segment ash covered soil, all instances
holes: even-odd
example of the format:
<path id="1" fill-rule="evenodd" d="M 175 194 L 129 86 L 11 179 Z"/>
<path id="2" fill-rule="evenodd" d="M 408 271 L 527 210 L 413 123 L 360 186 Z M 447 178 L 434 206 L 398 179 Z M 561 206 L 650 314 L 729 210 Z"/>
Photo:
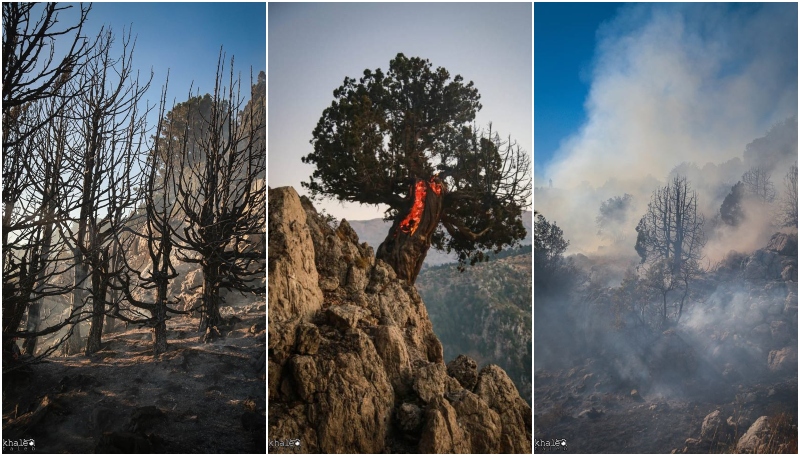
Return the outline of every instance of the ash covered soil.
<path id="1" fill-rule="evenodd" d="M 219 328 L 223 336 L 208 343 L 201 342 L 202 334 L 197 331 L 197 320 L 182 315 L 167 321 L 169 350 L 154 361 L 152 354 L 151 330 L 145 327 L 103 335 L 103 349 L 92 356 L 54 356 L 41 363 L 4 375 L 3 420 L 3 438 L 34 438 L 36 452 L 55 453 L 266 453 L 265 380 L 265 306 L 263 302 L 235 308 L 222 308 L 226 325 Z"/>
<path id="2" fill-rule="evenodd" d="M 766 376 L 750 383 L 724 386 L 685 383 L 682 390 L 657 388 L 637 389 L 634 383 L 620 382 L 605 370 L 597 369 L 594 360 L 587 360 L 579 366 L 568 369 L 550 370 L 538 369 L 534 376 L 535 394 L 534 438 L 537 443 L 534 453 L 556 452 L 544 446 L 547 441 L 566 439 L 567 446 L 557 452 L 576 453 L 722 453 L 757 452 L 797 454 L 797 377 L 780 378 Z M 765 445 L 750 452 L 736 447 L 750 428 L 763 415 L 771 429 L 754 437 L 754 446 Z"/>

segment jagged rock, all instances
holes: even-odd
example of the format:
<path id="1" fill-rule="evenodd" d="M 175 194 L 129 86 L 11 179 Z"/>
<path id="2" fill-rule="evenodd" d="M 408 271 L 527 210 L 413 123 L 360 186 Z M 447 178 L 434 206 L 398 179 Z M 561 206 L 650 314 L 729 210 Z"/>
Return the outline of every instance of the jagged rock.
<path id="1" fill-rule="evenodd" d="M 477 363 L 472 359 L 464 355 L 460 355 L 447 364 L 447 373 L 458 381 L 464 389 L 471 390 L 477 382 L 478 375 L 477 370 Z"/>
<path id="2" fill-rule="evenodd" d="M 788 346 L 778 350 L 771 350 L 768 357 L 768 367 L 771 372 L 782 372 L 796 370 L 797 366 L 797 351 L 795 347 Z"/>
<path id="3" fill-rule="evenodd" d="M 716 410 L 708 414 L 704 419 L 702 424 L 700 438 L 707 442 L 727 442 L 732 435 L 733 430 L 723 418 L 722 412 L 720 410 Z"/>
<path id="4" fill-rule="evenodd" d="M 772 321 L 770 324 L 770 328 L 773 341 L 777 344 L 782 345 L 788 342 L 791 338 L 791 334 L 789 326 L 786 322 L 778 320 L 779 321 Z"/>
<path id="5" fill-rule="evenodd" d="M 770 240 L 767 246 L 767 249 L 781 255 L 788 256 L 797 256 L 797 234 L 775 233 Z"/>
<path id="6" fill-rule="evenodd" d="M 495 366 L 481 371 L 472 393 L 447 374 L 441 342 L 436 337 L 425 306 L 414 286 L 400 280 L 389 265 L 375 258 L 373 249 L 359 240 L 345 220 L 334 231 L 305 198 L 298 198 L 292 189 L 270 189 L 270 247 L 269 352 L 269 439 L 300 438 L 301 448 L 273 447 L 270 452 L 380 453 L 397 451 L 498 452 L 531 452 L 530 411 L 504 372 Z M 277 246 L 273 251 L 273 232 Z M 404 436 L 398 444 L 396 435 Z"/>
<path id="7" fill-rule="evenodd" d="M 321 290 L 326 291 L 334 291 L 339 287 L 339 283 L 337 278 L 334 277 L 330 278 L 321 278 L 319 282 L 319 286 Z"/>
<path id="8" fill-rule="evenodd" d="M 469 434 L 462 429 L 458 422 L 458 417 L 456 412 L 446 399 L 440 397 L 435 397 L 428 406 L 426 413 L 426 419 L 419 445 L 419 453 L 426 454 L 457 453 L 462 454 L 471 453 Z"/>
<path id="9" fill-rule="evenodd" d="M 357 306 L 346 304 L 347 305 L 336 306 L 332 306 L 327 309 L 326 315 L 330 324 L 342 330 L 346 330 L 350 328 L 356 328 L 359 321 L 367 316 L 368 312 Z"/>
<path id="10" fill-rule="evenodd" d="M 478 396 L 470 391 L 462 390 L 450 397 L 452 405 L 458 415 L 459 421 L 469 432 L 472 453 L 494 453 L 498 451 L 503 427 L 499 414 L 493 410 Z"/>
<path id="11" fill-rule="evenodd" d="M 480 397 L 495 411 L 500 415 L 503 431 L 501 438 L 500 452 L 507 453 L 532 453 L 530 431 L 532 427 L 531 418 L 531 408 L 520 396 L 515 386 L 506 373 L 499 366 L 489 365 L 481 369 L 474 392 Z"/>
<path id="12" fill-rule="evenodd" d="M 761 416 L 754 422 L 743 436 L 739 440 L 736 446 L 736 453 L 763 453 L 766 448 L 766 442 L 769 433 L 768 418 L 767 416 Z"/>
<path id="13" fill-rule="evenodd" d="M 430 363 L 418 369 L 414 374 L 413 387 L 414 390 L 424 402 L 431 402 L 434 398 L 444 396 L 445 393 L 458 390 L 460 386 L 456 380 L 448 376 L 444 365 L 436 363 Z"/>
<path id="14" fill-rule="evenodd" d="M 381 358 L 387 374 L 395 392 L 401 394 L 405 393 L 412 371 L 409 354 L 408 354 L 402 332 L 398 327 L 382 325 L 377 328 L 375 336 L 375 347 L 378 354 Z"/>
<path id="15" fill-rule="evenodd" d="M 422 424 L 422 411 L 416 404 L 408 403 L 403 403 L 398 409 L 396 413 L 397 419 L 401 430 L 407 433 L 414 433 L 418 432 Z"/>
<path id="16" fill-rule="evenodd" d="M 782 268 L 780 255 L 772 251 L 762 249 L 755 252 L 746 260 L 744 275 L 747 280 L 776 280 L 780 278 Z"/>
<path id="17" fill-rule="evenodd" d="M 268 301 L 270 305 L 270 324 L 308 316 L 320 309 L 323 297 L 319 285 L 319 276 L 314 263 L 314 247 L 306 220 L 306 214 L 300 203 L 299 197 L 292 187 L 284 187 L 269 190 L 269 288 Z"/>
<path id="18" fill-rule="evenodd" d="M 301 324 L 297 326 L 296 351 L 300 354 L 313 355 L 317 353 L 320 343 L 320 334 L 319 329 L 316 325 L 310 324 Z"/>

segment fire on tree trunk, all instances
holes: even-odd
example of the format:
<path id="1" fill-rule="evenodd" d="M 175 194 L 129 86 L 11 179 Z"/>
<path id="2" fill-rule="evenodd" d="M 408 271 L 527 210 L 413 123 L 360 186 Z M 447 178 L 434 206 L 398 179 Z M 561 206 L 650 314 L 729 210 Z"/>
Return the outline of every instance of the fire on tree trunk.
<path id="1" fill-rule="evenodd" d="M 399 277 L 413 284 L 419 273 L 428 250 L 431 245 L 431 238 L 439 223 L 442 213 L 442 202 L 445 189 L 441 181 L 435 176 L 428 181 L 418 179 L 409 192 L 413 204 L 406 217 L 395 221 L 387 237 L 378 249 L 376 257 L 391 265 Z"/>

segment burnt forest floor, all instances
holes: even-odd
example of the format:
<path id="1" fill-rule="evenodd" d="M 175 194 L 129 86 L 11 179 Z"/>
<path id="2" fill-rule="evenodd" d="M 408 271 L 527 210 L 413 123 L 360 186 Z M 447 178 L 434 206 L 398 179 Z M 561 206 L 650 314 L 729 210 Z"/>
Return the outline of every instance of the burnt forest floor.
<path id="1" fill-rule="evenodd" d="M 790 429 L 786 444 L 792 454 L 797 452 L 797 376 L 789 374 L 783 376 L 763 375 L 746 382 L 724 386 L 708 385 L 704 388 L 691 381 L 671 389 L 657 388 L 634 392 L 636 385 L 615 379 L 602 369 L 595 368 L 592 360 L 588 359 L 580 365 L 569 369 L 549 370 L 537 369 L 534 376 L 534 453 L 666 453 L 687 451 L 691 453 L 735 453 L 735 443 L 747 430 L 747 426 L 760 416 L 781 417 L 786 420 Z M 687 449 L 687 439 L 699 439 L 704 418 L 716 410 L 721 410 L 723 419 L 731 417 L 742 426 L 736 426 L 730 440 Z M 567 446 L 560 445 L 563 438 Z"/>
<path id="2" fill-rule="evenodd" d="M 152 354 L 151 329 L 131 327 L 124 331 L 104 335 L 102 349 L 94 355 L 54 356 L 41 363 L 4 375 L 3 400 L 3 438 L 34 439 L 36 453 L 266 453 L 265 380 L 264 358 L 266 346 L 265 307 L 263 303 L 230 308 L 222 338 L 202 344 L 196 321 L 181 315 L 168 321 L 168 351 L 154 361 Z"/>

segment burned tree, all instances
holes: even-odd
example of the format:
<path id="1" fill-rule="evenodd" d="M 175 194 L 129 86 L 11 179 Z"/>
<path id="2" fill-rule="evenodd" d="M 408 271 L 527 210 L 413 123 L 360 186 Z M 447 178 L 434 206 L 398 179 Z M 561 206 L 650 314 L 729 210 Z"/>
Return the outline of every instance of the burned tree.
<path id="1" fill-rule="evenodd" d="M 753 167 L 743 174 L 742 178 L 742 182 L 748 194 L 766 203 L 771 203 L 775 200 L 776 193 L 774 185 L 771 180 L 771 175 L 766 169 L 759 167 Z"/>
<path id="2" fill-rule="evenodd" d="M 680 319 L 685 304 L 690 292 L 692 282 L 701 271 L 699 262 L 702 258 L 702 249 L 705 244 L 705 235 L 703 230 L 704 218 L 697 210 L 697 195 L 691 188 L 685 177 L 676 176 L 665 186 L 654 191 L 646 213 L 637 226 L 637 240 L 635 248 L 645 266 L 644 273 L 646 283 L 652 290 L 660 295 L 662 307 L 661 312 L 662 324 L 666 324 L 668 319 L 668 300 L 677 290 L 678 294 L 675 303 L 677 307 L 676 321 Z"/>
<path id="3" fill-rule="evenodd" d="M 77 20 L 72 26 L 60 27 L 59 13 L 75 6 L 61 6 L 57 4 L 3 3 L 3 101 L 2 106 L 3 144 L 3 350 L 5 363 L 15 337 L 25 337 L 24 351 L 32 356 L 35 352 L 36 336 L 54 332 L 77 321 L 78 315 L 74 311 L 61 323 L 49 328 L 39 329 L 39 309 L 43 300 L 71 292 L 71 286 L 60 279 L 70 270 L 58 264 L 57 258 L 64 249 L 64 240 L 58 236 L 56 227 L 76 205 L 65 198 L 65 185 L 75 177 L 63 168 L 69 154 L 65 139 L 75 132 L 68 121 L 66 113 L 86 88 L 86 82 L 81 76 L 92 47 L 81 34 L 90 7 L 81 5 Z M 55 40 L 59 37 L 70 39 L 60 60 L 55 60 Z M 18 329 L 24 317 L 26 321 L 24 332 Z"/>
<path id="4" fill-rule="evenodd" d="M 780 208 L 781 214 L 781 221 L 784 226 L 798 226 L 798 200 L 797 185 L 798 171 L 797 162 L 790 167 L 784 178 L 785 192 L 781 200 Z"/>
<path id="5" fill-rule="evenodd" d="M 184 219 L 184 226 L 175 231 L 176 245 L 184 252 L 192 252 L 196 255 L 180 254 L 181 260 L 200 264 L 203 274 L 203 292 L 200 331 L 214 330 L 222 321 L 219 312 L 221 301 L 220 288 L 244 292 L 263 292 L 263 285 L 253 281 L 263 276 L 265 268 L 265 253 L 254 239 L 265 234 L 266 216 L 266 190 L 263 178 L 266 166 L 265 121 L 265 98 L 255 94 L 265 92 L 256 85 L 252 85 L 251 100 L 242 110 L 244 102 L 240 94 L 240 81 L 234 78 L 232 60 L 228 87 L 223 86 L 224 56 L 221 51 L 217 70 L 215 86 L 208 117 L 186 119 L 184 125 L 198 125 L 199 131 L 183 142 L 179 163 L 175 173 L 175 188 L 177 204 Z M 194 110 L 187 110 L 187 115 L 193 115 Z M 259 84 L 266 82 L 260 77 Z"/>
<path id="6" fill-rule="evenodd" d="M 308 181 L 302 184 L 315 197 L 334 197 L 341 201 L 388 206 L 386 218 L 393 221 L 392 228 L 375 254 L 392 266 L 399 276 L 413 284 L 430 247 L 458 254 L 459 262 L 472 264 L 485 258 L 484 251 L 514 244 L 526 236 L 521 217 L 531 195 L 530 159 L 513 141 L 501 141 L 497 133 L 478 131 L 471 125 L 480 106 L 478 90 L 459 75 L 451 79 L 447 70 L 440 67 L 434 70 L 429 61 L 398 54 L 390 63 L 389 72 L 365 70 L 361 79 L 345 78 L 344 84 L 333 92 L 335 100 L 323 113 L 313 133 L 313 152 L 302 158 L 303 162 L 315 165 L 316 169 Z"/>
<path id="7" fill-rule="evenodd" d="M 122 267 L 113 274 L 114 282 L 110 287 L 122 292 L 128 305 L 147 312 L 151 315 L 136 319 L 126 315 L 119 302 L 112 302 L 112 316 L 126 322 L 151 326 L 153 330 L 153 354 L 155 358 L 167 350 L 166 322 L 168 318 L 167 313 L 174 310 L 167 305 L 171 302 L 166 292 L 170 281 L 179 276 L 172 264 L 173 230 L 172 223 L 176 216 L 177 210 L 172 182 L 174 170 L 174 164 L 171 157 L 176 151 L 174 142 L 155 141 L 148 155 L 145 167 L 146 176 L 144 180 L 143 195 L 144 220 L 141 225 L 132 220 L 132 224 L 136 229 L 125 230 L 124 236 L 117 236 L 117 245 L 123 253 L 120 257 Z M 133 243 L 138 243 L 140 237 L 144 239 L 150 262 L 143 272 L 128 264 L 127 257 Z M 163 134 L 169 137 L 180 134 L 185 137 L 185 132 L 173 131 L 174 125 L 166 126 L 164 112 L 166 101 L 166 85 L 162 93 L 158 123 L 155 137 L 159 138 Z M 144 290 L 155 290 L 155 300 L 151 302 L 135 298 L 133 291 L 137 286 Z"/>
<path id="8" fill-rule="evenodd" d="M 138 104 L 149 86 L 152 74 L 143 86 L 139 84 L 139 75 L 133 72 L 132 60 L 134 44 L 129 33 L 123 36 L 121 57 L 113 58 L 111 52 L 114 37 L 110 30 L 102 30 L 85 72 L 90 88 L 80 96 L 75 115 L 80 121 L 80 134 L 75 136 L 73 146 L 77 153 L 70 165 L 82 175 L 76 185 L 71 185 L 75 190 L 69 197 L 77 201 L 79 206 L 78 218 L 72 223 L 64 224 L 62 235 L 68 239 L 73 251 L 74 265 L 74 290 L 72 296 L 72 309 L 78 309 L 91 302 L 92 316 L 85 352 L 89 354 L 99 350 L 109 281 L 108 260 L 113 234 L 119 232 L 125 225 L 128 213 L 135 205 L 137 196 L 134 192 L 134 185 L 138 180 L 134 166 L 145 138 L 145 114 L 139 111 Z M 75 353 L 80 350 L 81 336 L 77 326 L 68 342 L 67 353 Z"/>

